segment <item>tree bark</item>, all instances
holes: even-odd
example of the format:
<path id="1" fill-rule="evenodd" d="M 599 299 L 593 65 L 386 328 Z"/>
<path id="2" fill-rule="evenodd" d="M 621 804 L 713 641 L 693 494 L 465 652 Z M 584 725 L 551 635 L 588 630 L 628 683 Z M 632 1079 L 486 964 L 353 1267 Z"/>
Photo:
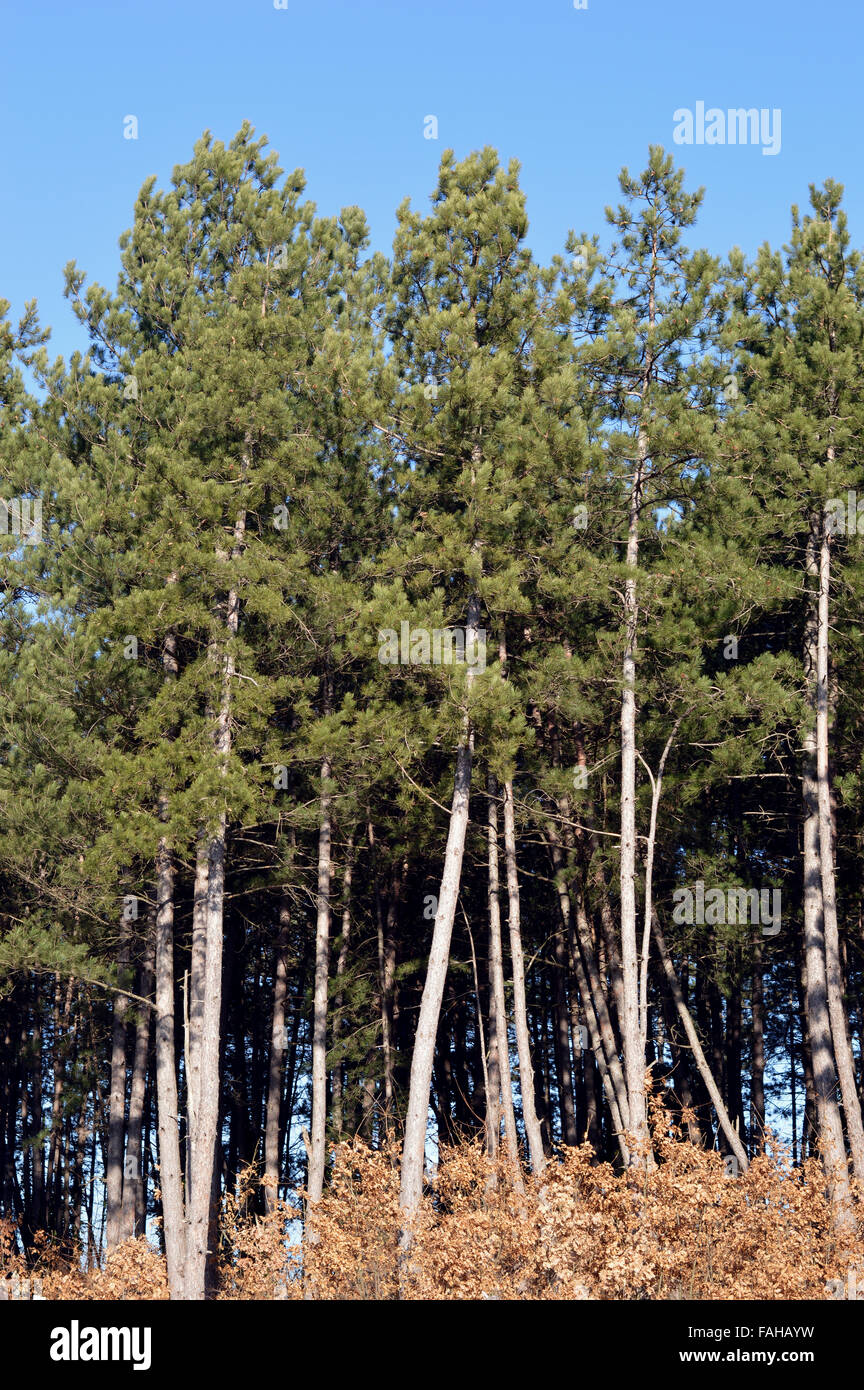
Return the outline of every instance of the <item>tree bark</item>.
<path id="1" fill-rule="evenodd" d="M 348 836 L 342 890 L 342 925 L 336 969 L 337 992 L 334 1001 L 334 1012 L 332 1030 L 333 1047 L 336 1057 L 331 1080 L 333 1127 L 337 1140 L 341 1140 L 343 1135 L 343 1064 L 338 1055 L 337 1046 L 342 1026 L 342 1013 L 344 1001 L 341 985 L 347 965 L 351 926 L 351 895 L 354 861 L 354 836 Z"/>
<path id="2" fill-rule="evenodd" d="M 313 1003 L 311 1144 L 307 1182 L 307 1199 L 311 1205 L 322 1196 L 326 1163 L 327 1015 L 331 874 L 331 795 L 329 785 L 331 770 L 329 761 L 325 757 L 321 766 L 320 820 L 318 846 L 316 940 Z M 326 701 L 329 709 L 329 694 Z"/>
<path id="3" fill-rule="evenodd" d="M 203 975 L 192 979 L 192 999 L 197 999 L 203 977 L 203 1000 L 200 1013 L 200 1027 L 194 1028 L 190 1016 L 190 1047 L 199 1049 L 200 1083 L 193 1090 L 197 1112 L 191 1125 L 191 1183 L 187 1185 L 187 1231 L 185 1299 L 202 1301 L 206 1296 L 206 1278 L 220 1102 L 220 1054 L 223 934 L 227 821 L 225 807 L 217 813 L 215 827 L 207 833 L 207 876 Z M 232 744 L 231 716 L 235 665 L 231 643 L 239 630 L 240 590 L 234 585 L 229 588 L 225 616 L 225 646 L 212 645 L 212 654 L 221 664 L 221 693 L 214 737 L 214 753 L 221 777 L 226 775 Z M 235 562 L 243 551 L 247 514 L 241 510 L 235 523 L 231 561 Z"/>
<path id="4" fill-rule="evenodd" d="M 140 1213 L 144 1204 L 143 1139 L 144 1107 L 151 1028 L 151 1008 L 147 1005 L 138 1004 L 135 1025 L 135 1037 L 130 1088 L 126 1151 L 124 1166 L 121 1240 L 143 1234 L 140 1224 Z M 143 959 L 139 974 L 139 995 L 149 1001 L 153 988 L 154 946 L 154 915 L 151 907 Z"/>
<path id="5" fill-rule="evenodd" d="M 170 1291 L 173 1299 L 184 1298 L 186 1230 L 181 1174 L 175 1042 L 173 938 L 175 866 L 164 837 L 160 842 L 156 863 L 157 889 L 155 976 L 156 1011 L 155 1036 L 158 1112 L 159 1167 L 164 1239 Z"/>
<path id="6" fill-rule="evenodd" d="M 765 1100 L 764 1083 L 765 1061 L 764 1036 L 764 985 L 762 936 L 754 941 L 753 952 L 751 997 L 751 1086 L 750 1109 L 750 1140 L 751 1150 L 755 1149 L 764 1133 L 765 1123 Z"/>
<path id="7" fill-rule="evenodd" d="M 645 1052 L 640 1024 L 639 995 L 639 957 L 637 947 L 636 904 L 636 835 L 635 812 L 636 782 L 636 730 L 635 659 L 638 625 L 638 609 L 635 575 L 627 575 L 624 588 L 625 644 L 621 714 L 621 833 L 620 856 L 621 948 L 623 982 L 623 1009 L 620 1019 L 628 1106 L 631 1159 L 635 1161 L 642 1155 L 647 1162 L 651 1151 L 645 1105 Z M 644 467 L 647 456 L 647 437 L 640 426 L 638 446 L 639 458 L 630 497 L 626 562 L 628 570 L 635 571 L 638 562 L 640 514 Z"/>
<path id="8" fill-rule="evenodd" d="M 524 958 L 521 938 L 520 901 L 516 854 L 515 818 L 512 780 L 504 782 L 504 833 L 508 904 L 508 921 L 514 996 L 514 1017 L 519 1065 L 520 1093 L 531 1167 L 535 1174 L 541 1172 L 546 1163 L 540 1124 L 536 1108 L 534 1082 L 525 988 Z"/>
<path id="9" fill-rule="evenodd" d="M 123 1163 L 126 1122 L 126 1051 L 129 998 L 125 993 L 119 992 L 114 995 L 108 1123 L 108 1138 L 106 1156 L 106 1249 L 110 1250 L 122 1240 Z M 124 921 L 118 955 L 118 974 L 122 982 L 129 965 L 129 949 L 128 928 Z"/>
<path id="10" fill-rule="evenodd" d="M 494 776 L 490 773 L 487 777 L 488 809 L 488 869 L 490 1020 L 489 1065 L 490 1095 L 487 1099 L 487 1147 L 494 1158 L 498 1152 L 500 1126 L 502 1119 L 509 1166 L 518 1190 L 523 1190 L 513 1099 L 509 1049 L 509 1036 L 504 977 L 501 928 L 497 788 Z"/>
<path id="11" fill-rule="evenodd" d="M 828 1008 L 834 1052 L 855 1176 L 859 1183 L 864 1184 L 864 1126 L 856 1084 L 854 1061 L 848 1034 L 844 994 L 844 973 L 841 959 L 836 901 L 829 760 L 829 687 L 830 537 L 823 521 L 820 539 L 819 592 L 816 681 L 816 713 L 817 793 L 820 874 L 822 894 Z"/>
<path id="12" fill-rule="evenodd" d="M 279 1185 L 280 1126 L 285 1050 L 285 1008 L 288 990 L 288 952 L 290 925 L 290 911 L 287 901 L 283 899 L 279 911 L 279 929 L 274 954 L 273 1000 L 265 1117 L 264 1166 L 265 1185 L 264 1190 L 265 1209 L 268 1213 L 274 1210 L 278 1200 Z"/>
<path id="13" fill-rule="evenodd" d="M 805 620 L 803 662 L 810 717 L 805 733 L 802 784 L 803 812 L 803 874 L 804 966 L 806 973 L 806 1021 L 812 1063 L 820 1146 L 829 1187 L 841 1227 L 849 1222 L 851 1195 L 841 1117 L 836 1098 L 836 1076 L 828 1002 L 822 886 L 821 880 L 816 725 L 819 608 L 817 599 L 811 588 Z M 819 571 L 818 518 L 811 517 L 806 556 L 806 574 L 811 586 Z"/>
<path id="14" fill-rule="evenodd" d="M 404 1221 L 399 1243 L 404 1252 L 411 1246 L 411 1221 L 421 1204 L 426 1133 L 437 1030 L 448 967 L 450 946 L 458 896 L 468 819 L 474 736 L 469 716 L 466 711 L 462 739 L 458 749 L 447 842 L 431 945 L 412 1057 L 401 1171 L 400 1198 Z M 478 597 L 473 594 L 469 600 L 466 627 L 466 649 L 470 641 L 475 651 L 481 606 Z M 470 689 L 474 669 L 469 665 L 466 675 L 466 687 Z"/>

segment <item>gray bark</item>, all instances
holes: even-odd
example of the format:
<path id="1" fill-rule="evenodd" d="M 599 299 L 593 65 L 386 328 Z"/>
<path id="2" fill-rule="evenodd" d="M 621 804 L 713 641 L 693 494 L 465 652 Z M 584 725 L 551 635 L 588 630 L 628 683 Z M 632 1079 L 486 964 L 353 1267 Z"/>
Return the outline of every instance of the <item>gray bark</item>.
<path id="1" fill-rule="evenodd" d="M 645 1074 L 645 1050 L 642 1042 L 639 1011 L 639 962 L 636 919 L 636 834 L 635 811 L 636 783 L 636 731 L 635 656 L 638 626 L 638 609 L 635 575 L 627 575 L 624 588 L 625 645 L 621 715 L 621 833 L 620 856 L 621 954 L 623 981 L 623 1008 L 620 1019 L 628 1104 L 631 1157 L 635 1160 L 642 1149 L 647 1162 L 650 1149 L 644 1094 Z M 638 562 L 639 524 L 644 466 L 647 455 L 647 439 L 641 427 L 639 433 L 639 461 L 631 489 L 626 560 L 628 570 L 635 571 Z"/>
<path id="2" fill-rule="evenodd" d="M 854 1060 L 848 1033 L 844 994 L 844 974 L 840 948 L 836 901 L 829 764 L 829 688 L 830 538 L 823 523 L 820 548 L 816 691 L 817 793 L 820 871 L 824 928 L 827 998 L 834 1052 L 855 1176 L 864 1185 L 864 1127 L 856 1084 Z"/>
<path id="3" fill-rule="evenodd" d="M 290 921 L 290 912 L 287 902 L 282 901 L 279 914 L 279 930 L 275 947 L 275 956 L 270 1050 L 268 1070 L 264 1144 L 265 1208 L 268 1213 L 274 1210 L 278 1200 L 280 1140 L 280 1126 L 285 1049 L 285 1009 L 288 990 L 288 952 Z"/>
<path id="4" fill-rule="evenodd" d="M 197 1050 L 200 1080 L 193 1090 L 196 1111 L 191 1129 L 191 1183 L 187 1184 L 187 1231 L 185 1299 L 202 1301 L 206 1296 L 206 1273 L 213 1198 L 220 1092 L 220 1042 L 224 900 L 227 816 L 224 808 L 217 814 L 215 827 L 207 833 L 207 877 L 203 982 L 203 999 L 198 1026 L 190 1014 L 190 1049 Z M 231 718 L 235 666 L 231 640 L 238 634 L 240 602 L 238 587 L 229 588 L 225 618 L 226 642 L 221 651 L 215 642 L 211 651 L 221 664 L 221 693 L 214 737 L 214 752 L 221 774 L 225 776 L 232 745 Z M 235 561 L 243 551 L 247 515 L 241 511 L 235 524 L 231 560 Z M 202 988 L 199 962 L 197 979 L 193 977 L 191 991 L 193 1002 Z"/>
<path id="5" fill-rule="evenodd" d="M 514 1018 L 519 1064 L 520 1088 L 523 1116 L 532 1171 L 539 1174 L 546 1164 L 540 1124 L 537 1116 L 525 987 L 524 957 L 521 938 L 520 901 L 516 853 L 515 818 L 512 780 L 504 783 L 504 832 L 506 871 L 508 894 L 508 921 L 514 996 Z"/>
<path id="6" fill-rule="evenodd" d="M 319 837 L 318 845 L 316 943 L 313 1003 L 311 1144 L 307 1180 L 307 1195 L 309 1203 L 316 1203 L 322 1195 L 326 1162 L 327 1006 L 331 876 L 331 796 L 329 786 L 331 768 L 328 759 L 323 759 L 321 767 L 321 783 Z"/>
<path id="7" fill-rule="evenodd" d="M 343 878 L 342 901 L 342 925 L 336 969 L 337 992 L 334 1002 L 334 1013 L 332 1029 L 333 1048 L 335 1052 L 341 1031 L 342 1023 L 343 996 L 341 986 L 347 964 L 351 927 L 351 894 L 354 860 L 354 837 L 349 836 L 346 847 L 346 857 Z M 334 1132 L 339 1140 L 343 1136 L 343 1064 L 338 1058 L 332 1072 L 331 1084 Z"/>
<path id="8" fill-rule="evenodd" d="M 489 1074 L 490 1094 L 487 1100 L 487 1146 L 492 1157 L 497 1156 L 502 1119 L 509 1166 L 518 1186 L 522 1186 L 511 1077 L 501 929 L 497 794 L 495 778 L 490 773 L 487 778 L 488 806 L 488 858 L 490 1039 L 489 1046 Z"/>
<path id="9" fill-rule="evenodd" d="M 404 1216 L 400 1244 L 403 1250 L 410 1248 L 412 1219 L 421 1203 L 427 1123 L 437 1030 L 449 961 L 450 944 L 458 897 L 468 819 L 474 735 L 466 712 L 462 738 L 458 749 L 448 834 L 430 952 L 413 1050 L 401 1169 L 400 1204 Z M 469 601 L 466 628 L 466 643 L 476 644 L 480 613 L 479 599 L 473 595 Z M 469 666 L 466 675 L 466 686 L 470 689 L 474 669 Z"/>
<path id="10" fill-rule="evenodd" d="M 108 1112 L 108 1140 L 106 1154 L 106 1249 L 110 1250 L 122 1240 L 123 1160 L 126 1123 L 126 1052 L 129 999 L 125 993 L 119 992 L 114 994 L 109 1105 Z M 129 962 L 129 940 L 128 927 L 124 921 L 118 956 L 119 976 L 124 977 Z"/>
<path id="11" fill-rule="evenodd" d="M 121 1240 L 143 1234 L 140 1224 L 140 1213 L 143 1207 L 143 1122 L 151 1023 L 151 1009 L 139 1003 L 135 1026 L 135 1039 L 130 1087 L 126 1153 L 124 1164 L 122 1228 Z M 154 915 L 151 907 L 144 957 L 141 967 L 139 994 L 149 1000 L 153 987 L 154 947 Z"/>

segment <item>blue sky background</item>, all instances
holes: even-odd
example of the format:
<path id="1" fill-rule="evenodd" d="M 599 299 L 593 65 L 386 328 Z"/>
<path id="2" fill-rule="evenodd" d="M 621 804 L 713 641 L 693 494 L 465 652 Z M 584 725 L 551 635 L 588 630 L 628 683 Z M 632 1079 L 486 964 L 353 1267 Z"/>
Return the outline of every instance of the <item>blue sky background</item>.
<path id="1" fill-rule="evenodd" d="M 806 204 L 808 183 L 832 177 L 845 183 L 853 242 L 863 244 L 861 51 L 864 27 L 859 8 L 836 0 L 726 0 L 722 5 L 690 0 L 588 0 L 588 10 L 574 10 L 573 0 L 354 0 L 290 0 L 283 11 L 270 0 L 159 0 L 136 5 L 110 0 L 46 0 L 30 5 L 5 0 L 0 21 L 4 75 L 0 97 L 4 215 L 0 220 L 0 292 L 18 314 L 26 298 L 36 297 L 58 352 L 84 343 L 62 293 L 62 266 L 74 258 L 90 277 L 113 286 L 118 267 L 117 238 L 130 223 L 135 193 L 152 172 L 164 185 L 205 128 L 227 141 L 246 117 L 280 154 L 283 169 L 305 168 L 309 195 L 324 214 L 355 203 L 367 210 L 375 249 L 390 250 L 396 206 L 405 195 L 424 207 L 442 150 L 452 145 L 459 157 L 486 143 L 521 161 L 535 254 L 543 261 L 562 248 L 568 229 L 605 234 L 603 206 L 616 200 L 619 168 L 642 169 L 650 142 L 663 143 L 687 169 L 688 186 L 706 185 L 706 204 L 690 240 L 723 256 L 736 243 L 751 253 L 764 239 L 780 245 L 788 236 L 790 204 Z M 781 108 L 783 148 L 774 158 L 755 147 L 673 145 L 673 112 L 702 100 L 708 106 Z M 433 113 L 439 120 L 439 140 L 423 139 L 423 118 Z M 138 141 L 123 139 L 123 117 L 139 117 Z"/>

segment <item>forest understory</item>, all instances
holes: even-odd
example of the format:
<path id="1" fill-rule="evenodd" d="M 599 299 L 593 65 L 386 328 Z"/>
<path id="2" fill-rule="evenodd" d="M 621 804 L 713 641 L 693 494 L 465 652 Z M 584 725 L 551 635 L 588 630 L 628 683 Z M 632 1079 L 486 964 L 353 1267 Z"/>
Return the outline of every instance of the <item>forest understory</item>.
<path id="1" fill-rule="evenodd" d="M 400 1254 L 399 1145 L 393 1140 L 375 1150 L 360 1139 L 333 1147 L 330 1184 L 314 1212 L 315 1241 L 294 1245 L 302 1208 L 280 1201 L 265 1215 L 255 1212 L 259 1175 L 250 1167 L 223 1203 L 207 1295 L 214 1300 L 676 1300 L 828 1300 L 864 1298 L 864 1237 L 838 1234 L 819 1159 L 811 1158 L 793 1171 L 787 1151 L 769 1136 L 745 1174 L 733 1175 L 726 1160 L 683 1139 L 658 1099 L 652 1103 L 653 1148 L 659 1162 L 653 1172 L 625 1173 L 597 1160 L 590 1144 L 563 1150 L 538 1179 L 520 1172 L 518 1182 L 505 1160 L 492 1161 L 476 1142 L 447 1148 L 426 1186 L 408 1259 Z M 80 1248 L 72 1251 L 46 1239 L 39 1243 L 29 1263 L 13 1254 L 15 1240 L 7 1223 L 0 1227 L 0 1281 L 29 1280 L 45 1299 L 98 1300 L 168 1300 L 169 1286 L 165 1259 L 145 1237 L 130 1238 L 110 1250 L 104 1266 L 86 1269 Z"/>

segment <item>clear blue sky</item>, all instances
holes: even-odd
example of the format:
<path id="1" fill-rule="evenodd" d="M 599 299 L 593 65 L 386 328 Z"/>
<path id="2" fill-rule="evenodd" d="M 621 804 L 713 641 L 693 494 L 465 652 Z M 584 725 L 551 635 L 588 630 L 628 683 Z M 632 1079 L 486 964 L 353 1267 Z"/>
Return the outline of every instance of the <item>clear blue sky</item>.
<path id="1" fill-rule="evenodd" d="M 736 242 L 751 253 L 763 239 L 779 245 L 788 236 L 790 203 L 806 203 L 808 184 L 830 176 L 845 183 L 853 241 L 864 244 L 864 194 L 858 174 L 861 166 L 863 23 L 859 6 L 835 0 L 729 0 L 715 4 L 697 0 L 588 0 L 588 10 L 575 10 L 572 0 L 290 0 L 283 11 L 270 0 L 43 0 L 13 5 L 7 0 L 1 16 L 4 216 L 0 220 L 0 292 L 17 310 L 34 295 L 60 352 L 80 343 L 79 331 L 62 297 L 62 266 L 74 258 L 90 277 L 114 285 L 118 236 L 130 224 L 134 195 L 151 172 L 164 184 L 206 127 L 227 141 L 246 117 L 280 154 L 283 169 L 305 168 L 309 194 L 325 214 L 355 202 L 367 211 L 375 247 L 390 250 L 396 205 L 406 195 L 422 207 L 434 185 L 438 157 L 450 145 L 460 156 L 487 143 L 521 161 L 535 254 L 544 260 L 561 248 L 568 228 L 604 234 L 603 206 L 617 199 L 617 170 L 642 168 L 649 143 L 663 143 L 685 165 L 689 185 L 707 187 L 703 214 L 690 239 L 722 255 Z M 756 147 L 673 145 L 674 110 L 707 106 L 782 109 L 782 149 L 772 158 Z M 139 117 L 139 140 L 123 139 L 123 117 Z M 438 116 L 439 140 L 423 139 L 423 118 Z"/>

